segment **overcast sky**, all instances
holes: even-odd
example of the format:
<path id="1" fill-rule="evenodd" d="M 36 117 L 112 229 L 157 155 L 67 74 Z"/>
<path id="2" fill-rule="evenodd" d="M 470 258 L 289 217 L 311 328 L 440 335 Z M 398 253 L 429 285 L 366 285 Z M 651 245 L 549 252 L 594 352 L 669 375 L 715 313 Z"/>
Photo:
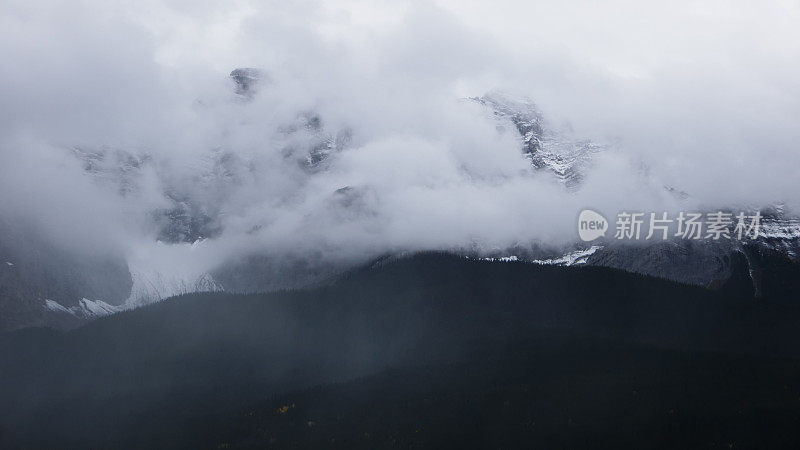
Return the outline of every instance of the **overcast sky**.
<path id="1" fill-rule="evenodd" d="M 657 210 L 785 203 L 798 211 L 800 157 L 800 2 L 492 1 L 455 0 L 394 2 L 134 1 L 4 1 L 0 11 L 0 214 L 36 224 L 53 239 L 78 248 L 115 248 L 132 255 L 157 254 L 150 212 L 169 204 L 163 192 L 177 187 L 206 202 L 220 202 L 224 232 L 208 249 L 208 262 L 253 247 L 275 252 L 306 248 L 374 254 L 389 250 L 467 246 L 477 243 L 490 249 L 530 241 L 567 242 L 575 239 L 574 221 L 580 208 Z M 551 127 L 572 130 L 573 136 L 609 144 L 609 149 L 596 157 L 581 190 L 570 193 L 546 174 L 531 170 L 513 136 L 499 132 L 484 110 L 460 99 L 498 89 L 535 100 Z M 327 171 L 309 176 L 286 159 L 288 141 L 280 133 L 310 110 L 319 114 L 328 132 L 352 131 L 351 145 L 331 160 Z M 136 179 L 136 191 L 124 198 L 108 183 L 86 175 L 71 149 L 118 149 L 151 156 L 153 162 Z M 222 149 L 239 157 L 245 174 L 221 189 L 198 181 L 211 151 Z M 236 67 L 257 67 L 269 75 L 251 102 L 236 98 L 228 74 Z M 345 186 L 358 189 L 359 209 L 343 212 L 333 192 Z M 667 184 L 690 193 L 690 199 L 680 204 L 662 188 Z"/>

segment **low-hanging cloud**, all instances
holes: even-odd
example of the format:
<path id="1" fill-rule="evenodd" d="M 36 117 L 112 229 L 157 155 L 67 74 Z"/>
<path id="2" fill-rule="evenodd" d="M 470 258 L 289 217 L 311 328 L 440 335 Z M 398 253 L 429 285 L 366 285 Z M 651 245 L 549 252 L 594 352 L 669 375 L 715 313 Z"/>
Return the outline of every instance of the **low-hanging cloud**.
<path id="1" fill-rule="evenodd" d="M 734 204 L 763 205 L 781 202 L 797 209 L 800 126 L 800 53 L 796 2 L 757 7 L 740 4 L 701 10 L 698 6 L 615 2 L 604 6 L 501 2 L 491 9 L 471 3 L 253 2 L 53 2 L 36 6 L 13 0 L 5 3 L 0 21 L 0 214 L 34 223 L 51 239 L 77 249 L 120 252 L 143 264 L 175 266 L 182 258 L 198 273 L 212 269 L 222 261 L 248 251 L 278 254 L 312 252 L 332 258 L 357 258 L 407 250 L 475 247 L 494 249 L 529 243 L 568 244 L 575 240 L 574 220 L 581 208 L 661 210 Z M 532 97 L 553 127 L 609 145 L 595 156 L 579 190 L 567 190 L 549 173 L 535 170 L 520 150 L 519 135 L 501 129 L 483 105 L 464 99 L 497 88 Z M 216 221 L 216 234 L 200 249 L 157 245 L 159 225 L 152 212 L 166 207 L 186 197 Z M 106 176 L 94 176 L 77 154 L 133 155 L 130 168 L 115 172 L 109 155 L 99 163 Z M 237 67 L 258 67 L 261 79 L 247 95 L 236 94 L 228 72 Z M 324 162 L 311 170 L 301 162 L 321 138 L 333 142 Z M 666 184 L 691 195 L 681 203 L 664 189 Z M 757 28 L 738 27 L 760 14 Z"/>

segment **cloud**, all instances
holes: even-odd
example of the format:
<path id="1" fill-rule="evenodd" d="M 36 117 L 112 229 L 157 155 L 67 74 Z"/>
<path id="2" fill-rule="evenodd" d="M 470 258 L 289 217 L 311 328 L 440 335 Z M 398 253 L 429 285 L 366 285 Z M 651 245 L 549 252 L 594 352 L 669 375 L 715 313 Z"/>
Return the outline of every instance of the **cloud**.
<path id="1" fill-rule="evenodd" d="M 203 250 L 190 250 L 200 272 L 240 253 L 324 252 L 330 258 L 417 249 L 480 246 L 489 249 L 537 242 L 555 245 L 575 241 L 574 220 L 586 206 L 611 214 L 620 209 L 656 210 L 733 203 L 766 204 L 782 200 L 797 210 L 800 127 L 798 9 L 795 3 L 713 5 L 636 3 L 497 2 L 491 7 L 473 2 L 212 2 L 52 2 L 35 6 L 12 0 L 0 16 L 0 96 L 0 209 L 4 215 L 33 221 L 52 239 L 79 248 L 115 249 L 143 259 L 166 251 L 149 250 L 159 235 L 158 215 L 184 202 L 210 219 L 204 226 L 216 233 Z M 614 145 L 596 155 L 579 191 L 567 191 L 550 174 L 532 169 L 513 133 L 502 132 L 484 107 L 463 99 L 497 87 L 534 97 L 553 128 Z M 137 156 L 135 167 L 113 172 L 108 155 L 98 164 L 113 174 L 91 175 L 74 155 L 75 150 Z M 236 95 L 228 73 L 235 67 L 258 67 L 266 74 L 252 99 Z M 308 168 L 309 147 L 329 155 L 320 168 Z M 662 187 L 674 186 L 691 194 L 687 204 L 679 204 Z M 119 176 L 136 189 L 120 189 Z"/>

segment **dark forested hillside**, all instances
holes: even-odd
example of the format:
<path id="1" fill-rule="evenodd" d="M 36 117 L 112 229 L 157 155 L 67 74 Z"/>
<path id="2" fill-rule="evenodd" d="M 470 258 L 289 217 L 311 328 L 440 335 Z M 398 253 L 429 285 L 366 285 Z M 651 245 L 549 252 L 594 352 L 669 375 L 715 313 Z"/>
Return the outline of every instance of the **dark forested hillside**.
<path id="1" fill-rule="evenodd" d="M 443 254 L 424 254 L 377 263 L 311 289 L 262 295 L 193 294 L 102 319 L 70 332 L 30 329 L 4 335 L 0 341 L 0 440 L 8 448 L 169 448 L 221 448 L 232 446 L 405 448 L 460 443 L 456 435 L 484 447 L 523 447 L 536 442 L 576 448 L 601 441 L 632 445 L 654 433 L 675 438 L 658 441 L 698 447 L 729 445 L 727 433 L 738 429 L 737 439 L 752 443 L 762 430 L 780 434 L 775 443 L 793 442 L 800 408 L 800 311 L 791 292 L 773 289 L 771 297 L 754 300 L 748 275 L 741 267 L 726 285 L 714 291 L 602 268 L 569 268 L 479 261 Z M 611 433 L 618 426 L 632 427 L 631 433 Z"/>

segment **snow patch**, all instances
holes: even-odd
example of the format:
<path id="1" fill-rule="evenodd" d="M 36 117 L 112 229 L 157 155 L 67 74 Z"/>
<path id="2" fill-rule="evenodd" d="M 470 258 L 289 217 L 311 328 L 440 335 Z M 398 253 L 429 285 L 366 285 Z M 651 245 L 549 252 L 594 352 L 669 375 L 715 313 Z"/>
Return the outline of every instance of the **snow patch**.
<path id="1" fill-rule="evenodd" d="M 44 308 L 48 311 L 61 314 L 68 314 L 81 319 L 92 319 L 143 306 L 160 301 L 173 296 L 197 292 L 206 292 L 221 291 L 222 287 L 208 272 L 207 268 L 191 264 L 197 252 L 204 251 L 205 240 L 198 240 L 192 243 L 166 244 L 159 242 L 143 248 L 129 259 L 129 268 L 133 283 L 129 297 L 121 305 L 112 305 L 100 300 L 81 299 L 76 306 L 66 307 L 52 300 L 46 298 Z"/>
<path id="2" fill-rule="evenodd" d="M 130 297 L 122 305 L 127 309 L 131 309 L 160 301 L 173 296 L 198 292 L 213 292 L 222 290 L 222 285 L 216 282 L 210 274 L 208 267 L 194 265 L 192 262 L 205 260 L 205 258 L 197 258 L 197 253 L 207 251 L 207 239 L 199 239 L 192 243 L 166 244 L 160 242 L 144 250 L 130 259 L 129 267 L 133 281 Z"/>
<path id="3" fill-rule="evenodd" d="M 101 317 L 115 313 L 123 310 L 124 308 L 120 306 L 114 306 L 99 300 L 90 300 L 83 297 L 76 306 L 66 307 L 50 299 L 45 299 L 45 309 L 53 312 L 71 315 L 78 318 L 89 319 Z"/>
<path id="4" fill-rule="evenodd" d="M 519 257 L 512 255 L 510 256 L 495 258 L 488 257 L 482 259 L 487 261 L 510 262 L 519 261 Z"/>
<path id="5" fill-rule="evenodd" d="M 71 311 L 67 308 L 54 301 L 49 299 L 45 299 L 45 308 L 51 311 L 71 314 Z"/>
<path id="6" fill-rule="evenodd" d="M 197 292 L 213 292 L 222 290 L 222 286 L 214 280 L 210 274 L 205 273 L 194 276 L 185 276 L 181 274 L 167 274 L 151 269 L 137 269 L 131 268 L 133 283 L 131 294 L 124 304 L 127 308 L 131 309 L 160 301 L 173 296 Z"/>
<path id="7" fill-rule="evenodd" d="M 762 221 L 760 225 L 759 236 L 766 239 L 793 240 L 800 239 L 800 219 L 787 219 L 771 220 L 767 219 Z"/>
<path id="8" fill-rule="evenodd" d="M 569 266 L 581 264 L 585 264 L 589 256 L 590 256 L 602 248 L 602 246 L 596 246 L 596 245 L 584 250 L 578 250 L 564 255 L 558 258 L 530 261 L 533 263 L 543 265 L 552 265 Z"/>

